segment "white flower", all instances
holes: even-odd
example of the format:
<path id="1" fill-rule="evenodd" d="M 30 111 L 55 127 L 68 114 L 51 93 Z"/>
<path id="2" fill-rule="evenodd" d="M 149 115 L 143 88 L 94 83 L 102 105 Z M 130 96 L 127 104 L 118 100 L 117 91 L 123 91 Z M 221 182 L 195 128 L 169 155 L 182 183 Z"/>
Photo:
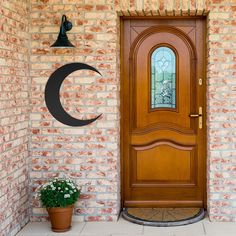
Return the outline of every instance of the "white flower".
<path id="1" fill-rule="evenodd" d="M 75 192 L 78 190 L 74 189 L 74 193 Z"/>
<path id="2" fill-rule="evenodd" d="M 70 194 L 66 194 L 65 193 L 64 198 L 70 198 Z"/>
<path id="3" fill-rule="evenodd" d="M 58 190 L 62 189 L 60 188 L 62 187 L 58 187 Z"/>
<path id="4" fill-rule="evenodd" d="M 68 192 L 71 194 L 74 192 L 71 190 Z"/>
<path id="5" fill-rule="evenodd" d="M 49 183 L 45 183 L 42 187 L 44 189 L 46 189 L 50 184 Z"/>
<path id="6" fill-rule="evenodd" d="M 65 190 L 70 190 L 67 188 L 65 188 Z"/>

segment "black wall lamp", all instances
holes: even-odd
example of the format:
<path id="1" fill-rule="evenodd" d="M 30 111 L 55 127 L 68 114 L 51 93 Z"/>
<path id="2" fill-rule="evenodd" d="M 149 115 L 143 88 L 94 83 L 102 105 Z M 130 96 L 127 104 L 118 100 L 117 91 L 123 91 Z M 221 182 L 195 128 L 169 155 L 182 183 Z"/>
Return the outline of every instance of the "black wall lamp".
<path id="1" fill-rule="evenodd" d="M 57 39 L 55 43 L 50 46 L 53 47 L 75 47 L 69 40 L 67 36 L 66 31 L 70 31 L 72 28 L 72 23 L 69 21 L 68 21 L 66 16 L 64 15 L 63 14 L 60 28 L 60 31 Z"/>

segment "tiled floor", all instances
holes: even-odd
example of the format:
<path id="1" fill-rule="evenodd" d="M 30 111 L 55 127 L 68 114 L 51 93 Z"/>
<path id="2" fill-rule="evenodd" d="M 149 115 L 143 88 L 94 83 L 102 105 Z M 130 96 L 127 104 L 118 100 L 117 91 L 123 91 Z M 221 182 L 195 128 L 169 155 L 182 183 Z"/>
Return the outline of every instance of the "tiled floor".
<path id="1" fill-rule="evenodd" d="M 156 227 L 144 226 L 135 224 L 128 222 L 121 218 L 120 218 L 118 222 L 89 222 L 85 223 L 73 222 L 71 230 L 65 233 L 53 233 L 50 229 L 50 223 L 42 223 L 36 222 L 27 224 L 16 236 L 51 236 L 55 235 L 64 236 L 142 236 L 140 235 L 147 236 L 201 236 L 205 235 L 210 236 L 236 236 L 236 223 L 229 223 L 209 222 L 208 218 L 197 223 L 185 226 L 173 227 Z"/>

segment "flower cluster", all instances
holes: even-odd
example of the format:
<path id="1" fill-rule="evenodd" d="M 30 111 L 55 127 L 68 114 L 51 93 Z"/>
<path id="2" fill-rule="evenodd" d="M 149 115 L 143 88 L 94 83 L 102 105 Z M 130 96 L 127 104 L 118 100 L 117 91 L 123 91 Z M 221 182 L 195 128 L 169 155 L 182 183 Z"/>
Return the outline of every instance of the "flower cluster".
<path id="1" fill-rule="evenodd" d="M 80 191 L 73 181 L 69 179 L 62 179 L 56 178 L 52 180 L 41 186 L 39 193 L 40 200 L 42 201 L 43 206 L 48 207 L 65 207 L 74 204 L 78 199 L 80 195 Z"/>

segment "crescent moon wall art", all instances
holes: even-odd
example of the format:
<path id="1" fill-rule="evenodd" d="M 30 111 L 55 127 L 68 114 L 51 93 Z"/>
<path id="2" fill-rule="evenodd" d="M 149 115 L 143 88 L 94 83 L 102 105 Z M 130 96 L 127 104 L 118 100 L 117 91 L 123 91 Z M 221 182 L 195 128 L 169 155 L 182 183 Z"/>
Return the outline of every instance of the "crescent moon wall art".
<path id="1" fill-rule="evenodd" d="M 60 89 L 63 82 L 68 75 L 75 71 L 80 70 L 90 70 L 95 72 L 101 75 L 101 73 L 95 68 L 89 65 L 82 63 L 69 63 L 59 68 L 55 71 L 52 74 L 49 78 L 46 85 L 45 90 L 45 99 L 46 105 L 49 111 L 54 118 L 60 122 L 66 125 L 71 126 L 84 126 L 89 124 L 93 122 L 99 118 L 102 114 L 92 119 L 83 120 L 77 119 L 69 115 L 64 109 L 60 101 Z"/>

